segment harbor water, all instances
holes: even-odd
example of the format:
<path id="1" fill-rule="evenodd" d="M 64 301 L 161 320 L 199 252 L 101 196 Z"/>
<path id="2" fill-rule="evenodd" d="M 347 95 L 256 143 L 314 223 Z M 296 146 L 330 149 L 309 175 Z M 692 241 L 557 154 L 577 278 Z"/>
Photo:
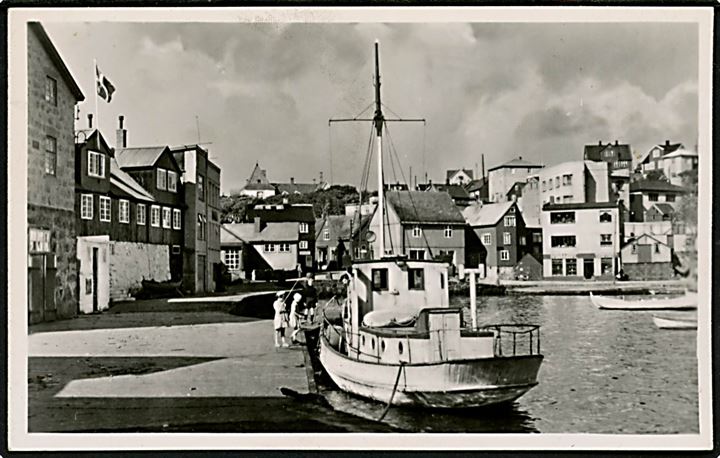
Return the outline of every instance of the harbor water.
<path id="1" fill-rule="evenodd" d="M 531 323 L 540 325 L 542 350 L 545 357 L 539 376 L 539 384 L 510 406 L 449 412 L 392 407 L 382 422 L 406 431 L 429 432 L 498 432 L 665 434 L 698 432 L 698 397 L 696 339 L 696 330 L 673 331 L 657 329 L 652 322 L 652 312 L 599 310 L 591 304 L 588 296 L 503 296 L 478 298 L 478 324 L 507 323 Z M 335 409 L 370 419 L 379 418 L 385 408 L 385 404 L 364 400 L 330 388 L 322 392 Z M 452 305 L 465 307 L 465 320 L 470 323 L 468 298 L 463 297 L 451 298 Z"/>

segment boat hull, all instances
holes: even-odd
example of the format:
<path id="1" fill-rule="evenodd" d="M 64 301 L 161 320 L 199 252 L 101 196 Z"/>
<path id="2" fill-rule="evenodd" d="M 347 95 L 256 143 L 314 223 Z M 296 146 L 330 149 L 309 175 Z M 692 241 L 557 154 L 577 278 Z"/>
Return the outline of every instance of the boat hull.
<path id="1" fill-rule="evenodd" d="M 663 317 L 657 316 L 653 316 L 653 321 L 656 326 L 661 329 L 697 329 L 697 320 L 682 319 Z"/>
<path id="2" fill-rule="evenodd" d="M 398 364 L 381 364 L 356 360 L 337 352 L 321 335 L 320 360 L 324 369 L 340 389 L 359 396 L 394 405 L 412 405 L 435 408 L 472 408 L 513 401 L 521 396 L 537 384 L 537 376 L 543 357 L 539 355 L 474 359 L 425 364 L 406 364 L 402 367 Z M 393 388 L 397 379 L 398 383 L 394 396 Z"/>
<path id="3" fill-rule="evenodd" d="M 697 295 L 686 295 L 674 298 L 626 300 L 599 296 L 595 296 L 591 294 L 590 297 L 592 303 L 597 307 L 601 309 L 622 310 L 691 310 L 697 308 Z"/>

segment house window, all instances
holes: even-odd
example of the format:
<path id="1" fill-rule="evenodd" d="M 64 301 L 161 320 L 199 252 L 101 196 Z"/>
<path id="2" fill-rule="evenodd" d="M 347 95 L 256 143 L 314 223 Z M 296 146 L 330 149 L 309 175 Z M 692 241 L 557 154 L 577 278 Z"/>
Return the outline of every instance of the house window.
<path id="1" fill-rule="evenodd" d="M 450 226 L 446 226 L 444 230 L 444 237 L 447 238 L 452 238 L 453 236 L 453 228 Z"/>
<path id="2" fill-rule="evenodd" d="M 552 267 L 551 272 L 553 276 L 559 276 L 563 275 L 563 260 L 561 259 L 552 259 L 552 263 L 551 265 Z"/>
<path id="3" fill-rule="evenodd" d="M 601 245 L 605 246 L 608 245 L 612 245 L 612 234 L 601 234 L 600 246 Z"/>
<path id="4" fill-rule="evenodd" d="M 181 229 L 181 222 L 182 218 L 181 215 L 181 211 L 178 209 L 173 209 L 173 229 L 177 230 Z"/>
<path id="5" fill-rule="evenodd" d="M 30 228 L 28 237 L 29 245 L 29 252 L 50 252 L 51 250 L 50 244 L 51 234 L 50 230 L 35 228 Z"/>
<path id="6" fill-rule="evenodd" d="M 204 215 L 200 214 L 198 214 L 197 221 L 197 236 L 198 240 L 206 240 L 206 219 Z"/>
<path id="7" fill-rule="evenodd" d="M 546 182 L 544 179 L 542 182 L 542 192 L 545 192 L 546 190 Z"/>
<path id="8" fill-rule="evenodd" d="M 637 252 L 637 245 L 636 243 L 632 243 L 631 252 L 632 254 L 636 254 Z"/>
<path id="9" fill-rule="evenodd" d="M 136 210 L 137 214 L 137 225 L 145 225 L 146 223 L 146 208 L 145 204 L 137 204 Z"/>
<path id="10" fill-rule="evenodd" d="M 57 81 L 53 78 L 49 76 L 46 76 L 45 85 L 45 100 L 54 106 L 57 106 Z"/>
<path id="11" fill-rule="evenodd" d="M 608 212 L 602 212 L 599 217 L 599 221 L 602 223 L 611 222 L 612 220 L 612 215 Z"/>
<path id="12" fill-rule="evenodd" d="M 267 243 L 265 244 L 264 245 L 264 252 L 269 252 L 267 253 L 274 252 L 275 252 L 275 246 L 276 245 Z"/>
<path id="13" fill-rule="evenodd" d="M 655 253 L 660 253 L 660 245 L 657 243 L 654 244 L 655 249 Z"/>
<path id="14" fill-rule="evenodd" d="M 412 236 L 413 238 L 417 238 L 421 237 L 422 231 L 420 227 L 418 226 L 414 226 L 412 229 Z"/>
<path id="15" fill-rule="evenodd" d="M 577 275 L 577 260 L 575 259 L 565 259 L 565 267 L 566 271 L 565 275 L 569 276 L 573 276 Z"/>
<path id="16" fill-rule="evenodd" d="M 165 228 L 171 228 L 171 209 L 167 207 L 163 207 L 162 210 L 162 227 Z"/>
<path id="17" fill-rule="evenodd" d="M 104 154 L 98 152 L 92 151 L 88 151 L 88 175 L 94 177 L 98 177 L 102 178 L 105 177 L 105 161 Z"/>
<path id="18" fill-rule="evenodd" d="M 509 261 L 510 259 L 510 252 L 507 250 L 501 250 L 500 253 L 500 260 L 505 261 Z"/>
<path id="19" fill-rule="evenodd" d="M 167 171 L 166 169 L 158 168 L 156 171 L 156 188 L 160 190 L 166 190 L 167 188 Z"/>
<path id="20" fill-rule="evenodd" d="M 571 203 L 573 200 L 573 196 L 571 195 L 564 195 L 563 198 L 563 202 L 566 203 Z"/>
<path id="21" fill-rule="evenodd" d="M 551 236 L 551 246 L 560 248 L 571 247 L 576 247 L 576 236 Z"/>
<path id="22" fill-rule="evenodd" d="M 45 145 L 45 173 L 51 175 L 56 175 L 57 157 L 57 141 L 54 137 L 50 136 L 46 136 Z"/>
<path id="23" fill-rule="evenodd" d="M 198 198 L 201 202 L 205 200 L 205 177 L 202 175 L 198 175 L 197 188 Z M 262 197 L 262 193 L 260 193 L 259 197 Z"/>
<path id="24" fill-rule="evenodd" d="M 675 195 L 669 194 L 667 194 L 665 200 L 667 202 L 675 202 Z"/>
<path id="25" fill-rule="evenodd" d="M 519 239 L 519 245 L 524 246 L 526 245 L 526 237 L 524 236 L 520 236 Z"/>
<path id="26" fill-rule="evenodd" d="M 107 222 L 111 222 L 111 199 L 108 197 L 100 196 L 100 209 L 99 213 L 100 221 Z"/>
<path id="27" fill-rule="evenodd" d="M 126 224 L 130 222 L 130 205 L 128 200 L 120 200 L 118 207 L 118 218 L 120 223 L 126 223 Z"/>
<path id="28" fill-rule="evenodd" d="M 330 231 L 327 229 L 326 228 L 323 232 L 323 240 L 330 240 Z"/>
<path id="29" fill-rule="evenodd" d="M 289 252 L 290 250 L 290 244 L 288 243 L 282 243 L 280 244 L 279 245 L 279 252 Z"/>
<path id="30" fill-rule="evenodd" d="M 299 224 L 299 232 L 304 234 L 305 233 L 309 233 L 309 227 L 308 223 L 302 222 L 300 223 Z"/>
<path id="31" fill-rule="evenodd" d="M 655 202 L 658 201 L 658 193 L 649 193 L 648 196 L 649 201 Z"/>
<path id="32" fill-rule="evenodd" d="M 511 234 L 510 232 L 503 232 L 503 244 L 506 245 L 511 245 L 512 241 Z"/>
<path id="33" fill-rule="evenodd" d="M 571 224 L 575 223 L 575 212 L 569 211 L 571 212 L 551 212 L 550 217 L 550 224 Z"/>
<path id="34" fill-rule="evenodd" d="M 560 186 L 560 177 L 555 177 L 555 188 L 559 188 Z"/>
<path id="35" fill-rule="evenodd" d="M 492 234 L 490 233 L 486 233 L 482 234 L 482 241 L 483 245 L 488 246 L 492 244 Z"/>
<path id="36" fill-rule="evenodd" d="M 388 269 L 372 269 L 372 287 L 373 291 L 384 291 L 388 290 Z"/>
<path id="37" fill-rule="evenodd" d="M 573 184 L 572 183 L 572 175 L 570 174 L 565 174 L 564 176 L 563 174 L 562 181 L 564 186 Z"/>
<path id="38" fill-rule="evenodd" d="M 601 271 L 602 275 L 612 275 L 613 271 L 613 258 L 608 257 L 605 257 L 601 258 Z"/>
<path id="39" fill-rule="evenodd" d="M 177 190 L 177 173 L 176 173 L 172 171 L 167 171 L 167 190 L 172 192 L 176 192 Z"/>
<path id="40" fill-rule="evenodd" d="M 299 249 L 306 250 L 304 249 L 308 249 L 308 241 L 302 240 L 304 241 L 299 241 Z"/>
<path id="41" fill-rule="evenodd" d="M 241 250 L 236 249 L 232 250 L 227 250 L 223 251 L 223 260 L 224 264 L 228 267 L 228 270 L 239 270 L 240 268 Z"/>
<path id="42" fill-rule="evenodd" d="M 516 226 L 516 220 L 515 216 L 505 216 L 504 221 L 504 226 L 507 227 L 512 227 Z"/>
<path id="43" fill-rule="evenodd" d="M 153 205 L 151 208 L 151 226 L 154 227 L 160 227 L 160 208 L 159 206 Z"/>
<path id="44" fill-rule="evenodd" d="M 535 232 L 532 237 L 533 239 L 533 243 L 540 244 L 538 243 L 542 243 L 542 234 L 537 232 Z"/>
<path id="45" fill-rule="evenodd" d="M 424 290 L 424 269 L 420 268 L 421 269 L 417 269 L 410 268 L 408 271 L 408 290 Z"/>
<path id="46" fill-rule="evenodd" d="M 414 260 L 424 260 L 425 258 L 425 250 L 423 249 L 410 249 L 409 252 L 409 259 Z"/>
<path id="47" fill-rule="evenodd" d="M 92 194 L 81 194 L 81 219 L 91 220 L 93 217 L 94 198 Z"/>

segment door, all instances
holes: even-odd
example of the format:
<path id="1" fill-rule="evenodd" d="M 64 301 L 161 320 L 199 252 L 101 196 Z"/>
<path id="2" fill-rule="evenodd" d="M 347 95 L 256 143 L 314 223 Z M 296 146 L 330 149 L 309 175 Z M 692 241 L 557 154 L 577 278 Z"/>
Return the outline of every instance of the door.
<path id="1" fill-rule="evenodd" d="M 92 300 L 93 312 L 99 312 L 98 299 L 98 248 L 93 246 L 92 251 Z"/>
<path id="2" fill-rule="evenodd" d="M 583 266 L 583 270 L 584 278 L 587 279 L 591 279 L 594 275 L 594 259 L 584 259 Z"/>
<path id="3" fill-rule="evenodd" d="M 197 271 L 198 279 L 197 292 L 206 292 L 206 279 L 207 275 L 206 268 L 206 255 L 197 255 Z"/>
<path id="4" fill-rule="evenodd" d="M 35 323 L 45 321 L 50 321 L 56 319 L 55 291 L 55 276 L 56 272 L 55 257 L 52 253 L 36 253 L 30 255 L 30 263 L 28 267 L 28 303 L 29 323 Z"/>

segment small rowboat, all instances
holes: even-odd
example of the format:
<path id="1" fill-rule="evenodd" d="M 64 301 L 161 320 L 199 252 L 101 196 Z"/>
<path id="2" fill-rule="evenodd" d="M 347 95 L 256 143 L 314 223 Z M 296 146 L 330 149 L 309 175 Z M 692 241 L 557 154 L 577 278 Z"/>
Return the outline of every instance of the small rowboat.
<path id="1" fill-rule="evenodd" d="M 634 310 L 687 310 L 696 309 L 698 301 L 697 293 L 686 292 L 686 294 L 679 296 L 667 298 L 647 299 L 621 299 L 604 296 L 596 296 L 591 293 L 590 298 L 591 302 L 597 307 L 601 309 Z"/>
<path id="2" fill-rule="evenodd" d="M 658 328 L 663 329 L 697 329 L 697 314 L 694 312 L 680 312 L 672 314 L 653 315 L 653 321 Z"/>

